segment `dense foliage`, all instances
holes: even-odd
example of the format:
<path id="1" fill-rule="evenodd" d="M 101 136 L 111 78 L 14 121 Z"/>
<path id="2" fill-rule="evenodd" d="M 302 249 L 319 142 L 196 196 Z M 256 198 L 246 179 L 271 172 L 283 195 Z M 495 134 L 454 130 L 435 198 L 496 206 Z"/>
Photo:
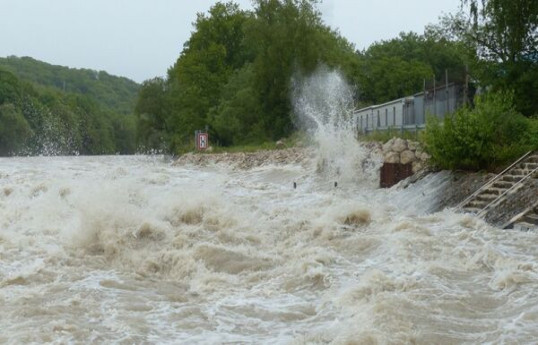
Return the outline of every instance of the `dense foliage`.
<path id="1" fill-rule="evenodd" d="M 538 36 L 538 0 L 461 0 L 466 11 L 446 17 L 442 24 L 444 33 L 467 47 L 467 51 L 476 54 L 471 70 L 473 76 L 482 87 L 486 87 L 494 91 L 514 92 L 514 103 L 517 110 L 527 116 L 531 116 L 538 113 Z"/>
<path id="2" fill-rule="evenodd" d="M 358 58 L 360 62 L 360 67 L 356 72 L 356 82 L 359 87 L 359 101 L 364 104 L 378 104 L 413 94 L 423 90 L 425 83 L 432 88 L 434 81 L 438 83 L 445 83 L 446 73 L 448 72 L 450 82 L 463 83 L 465 78 L 466 57 L 460 53 L 462 48 L 460 43 L 449 40 L 433 31 L 427 31 L 423 36 L 412 32 L 400 34 L 398 38 L 372 44 L 367 50 L 358 53 Z"/>
<path id="3" fill-rule="evenodd" d="M 131 154 L 135 149 L 177 152 L 192 148 L 194 130 L 208 128 L 214 145 L 224 146 L 257 144 L 277 140 L 294 132 L 294 117 L 291 97 L 297 84 L 292 82 L 307 76 L 320 65 L 339 70 L 355 89 L 355 107 L 378 104 L 418 92 L 437 83 L 444 83 L 447 76 L 450 82 L 467 82 L 498 93 L 478 100 L 475 109 L 465 108 L 442 122 L 432 120 L 427 129 L 428 146 L 439 165 L 452 168 L 483 168 L 502 163 L 530 147 L 535 147 L 536 121 L 526 120 L 520 114 L 531 116 L 538 113 L 538 2 L 531 0 L 461 0 L 467 11 L 447 16 L 437 25 L 427 26 L 424 34 L 402 33 L 396 38 L 375 43 L 359 52 L 341 35 L 324 24 L 316 7 L 318 0 L 253 0 L 253 11 L 245 11 L 233 2 L 217 3 L 206 13 L 198 13 L 191 36 L 165 78 L 152 78 L 140 86 L 130 80 L 111 76 L 107 73 L 54 66 L 28 58 L 0 58 L 0 154 L 30 153 L 70 153 L 93 154 L 118 152 Z"/>
<path id="4" fill-rule="evenodd" d="M 136 119 L 134 115 L 124 114 L 121 108 L 106 107 L 94 96 L 80 92 L 63 92 L 56 87 L 48 86 L 52 79 L 42 78 L 40 84 L 35 84 L 34 79 L 26 79 L 23 72 L 20 78 L 14 73 L 0 66 L 0 152 L 1 156 L 20 154 L 29 155 L 42 154 L 47 155 L 70 154 L 94 154 L 133 153 L 136 148 Z M 23 59 L 30 75 L 32 69 L 26 65 L 30 62 L 35 62 L 36 71 L 35 78 L 49 74 L 51 78 L 55 78 L 57 67 L 33 60 Z M 75 80 L 79 75 L 80 71 L 63 68 L 65 80 Z M 102 79 L 103 88 L 114 88 L 115 84 Z M 85 82 L 81 81 L 79 85 L 82 89 Z M 14 61 L 18 58 L 9 58 L 8 61 Z M 121 104 L 124 100 L 118 100 L 117 105 Z M 53 72 L 47 73 L 48 67 Z"/>
<path id="5" fill-rule="evenodd" d="M 462 108 L 451 116 L 446 117 L 443 122 L 433 118 L 429 119 L 424 138 L 435 162 L 442 168 L 459 169 L 491 169 L 508 163 L 527 151 L 538 149 L 538 121 L 531 116 L 538 114 L 538 2 L 531 0 L 462 0 L 462 4 L 467 11 L 445 17 L 437 28 L 432 27 L 432 31 L 452 42 L 458 42 L 462 48 L 460 52 L 470 63 L 472 76 L 483 90 L 487 90 L 486 94 L 477 98 L 475 108 Z"/>
<path id="6" fill-rule="evenodd" d="M 237 145 L 275 140 L 288 135 L 295 130 L 291 103 L 292 79 L 309 74 L 321 64 L 340 70 L 357 91 L 357 106 L 383 102 L 421 91 L 425 80 L 444 80 L 446 69 L 450 70 L 452 81 L 463 79 L 465 62 L 458 53 L 458 44 L 434 35 L 401 34 L 397 39 L 376 43 L 363 52 L 356 52 L 351 44 L 336 32 L 323 24 L 314 0 L 255 0 L 253 11 L 243 11 L 234 2 L 216 4 L 207 13 L 198 15 L 193 32 L 177 61 L 169 71 L 166 79 L 152 79 L 143 83 L 136 109 L 139 119 L 139 138 L 142 145 L 149 148 L 178 150 L 191 146 L 194 131 L 208 126 L 214 141 L 221 145 Z"/>
<path id="7" fill-rule="evenodd" d="M 92 99 L 103 109 L 109 110 L 121 114 L 132 114 L 136 101 L 137 95 L 139 88 L 139 84 L 129 79 L 122 77 L 113 76 L 103 71 L 98 71 L 86 69 L 75 69 L 62 66 L 53 65 L 27 57 L 19 57 L 11 56 L 6 58 L 0 58 L 0 67 L 11 72 L 22 80 L 32 82 L 36 88 L 43 87 L 66 93 L 80 94 L 88 97 Z"/>
<path id="8" fill-rule="evenodd" d="M 463 107 L 450 116 L 446 116 L 442 122 L 435 117 L 429 119 L 424 137 L 428 150 L 431 154 L 433 160 L 439 167 L 449 169 L 490 169 L 505 164 L 528 151 L 538 148 L 538 121 L 524 117 L 513 108 L 513 95 L 505 93 L 491 93 L 476 98 L 474 108 Z"/>
<path id="9" fill-rule="evenodd" d="M 290 134 L 294 131 L 290 96 L 292 75 L 297 74 L 307 74 L 322 62 L 330 66 L 350 66 L 353 62 L 354 52 L 352 46 L 335 32 L 322 24 L 314 2 L 305 0 L 260 0 L 254 2 L 254 11 L 243 11 L 234 3 L 216 3 L 207 14 L 199 14 L 191 38 L 185 44 L 182 53 L 169 72 L 166 80 L 155 79 L 144 82 L 136 109 L 140 119 L 139 133 L 141 141 L 147 146 L 157 148 L 163 145 L 175 151 L 191 144 L 194 130 L 209 127 L 213 139 L 222 145 L 233 145 L 274 140 Z"/>

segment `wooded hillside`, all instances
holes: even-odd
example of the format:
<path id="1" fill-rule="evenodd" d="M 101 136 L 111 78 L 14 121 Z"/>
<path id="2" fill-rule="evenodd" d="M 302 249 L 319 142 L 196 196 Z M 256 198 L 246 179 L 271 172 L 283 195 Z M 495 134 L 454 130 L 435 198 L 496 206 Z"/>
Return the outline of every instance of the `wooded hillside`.
<path id="1" fill-rule="evenodd" d="M 20 154 L 27 155 L 94 154 L 134 153 L 136 149 L 136 118 L 133 114 L 138 88 L 138 84 L 125 78 L 116 77 L 103 72 L 73 69 L 52 65 L 30 58 L 9 57 L 0 59 L 0 156 Z"/>

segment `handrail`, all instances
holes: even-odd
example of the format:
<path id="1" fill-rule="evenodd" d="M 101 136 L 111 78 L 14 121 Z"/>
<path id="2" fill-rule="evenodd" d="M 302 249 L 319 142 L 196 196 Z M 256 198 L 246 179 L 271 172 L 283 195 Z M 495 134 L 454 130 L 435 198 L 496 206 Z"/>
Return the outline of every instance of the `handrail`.
<path id="1" fill-rule="evenodd" d="M 485 189 L 491 186 L 500 177 L 505 173 L 530 155 L 533 151 L 528 151 L 527 153 L 522 156 L 516 161 L 509 166 L 500 173 L 491 179 L 473 193 L 461 202 L 456 206 L 456 209 L 460 209 L 462 207 L 477 195 L 479 194 Z"/>
<path id="2" fill-rule="evenodd" d="M 538 201 L 532 205 L 527 208 L 523 211 L 513 217 L 507 222 L 504 225 L 503 223 L 502 229 L 506 229 L 510 226 L 516 222 L 521 218 L 537 207 L 538 207 Z"/>
<path id="3" fill-rule="evenodd" d="M 530 172 L 508 189 L 506 190 L 496 198 L 484 207 L 477 215 L 478 217 L 482 217 L 488 211 L 486 211 L 489 207 L 497 202 L 505 195 L 517 187 L 518 187 L 522 184 L 531 176 L 537 172 L 538 172 L 538 167 L 537 167 Z"/>

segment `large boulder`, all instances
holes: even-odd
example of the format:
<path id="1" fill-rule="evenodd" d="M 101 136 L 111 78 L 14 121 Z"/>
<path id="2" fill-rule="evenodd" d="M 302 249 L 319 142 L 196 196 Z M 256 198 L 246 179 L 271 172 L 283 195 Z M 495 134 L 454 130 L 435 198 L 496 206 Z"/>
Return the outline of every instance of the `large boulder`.
<path id="1" fill-rule="evenodd" d="M 382 150 L 384 154 L 385 154 L 391 151 L 392 151 L 392 146 L 394 142 L 395 138 L 392 138 L 384 144 L 383 143 Z"/>
<path id="2" fill-rule="evenodd" d="M 424 152 L 422 147 L 419 146 L 415 151 L 415 154 L 418 159 L 421 159 L 421 156 L 423 152 Z"/>
<path id="3" fill-rule="evenodd" d="M 419 147 L 420 145 L 421 144 L 415 141 L 409 140 L 407 141 L 408 149 L 412 151 L 416 151 Z"/>
<path id="4" fill-rule="evenodd" d="M 407 148 L 407 144 L 406 140 L 400 138 L 396 138 L 393 143 L 391 148 L 393 152 L 394 151 L 400 153 L 406 150 Z"/>
<path id="5" fill-rule="evenodd" d="M 384 154 L 384 162 L 387 163 L 400 163 L 400 157 L 399 153 L 391 151 Z"/>

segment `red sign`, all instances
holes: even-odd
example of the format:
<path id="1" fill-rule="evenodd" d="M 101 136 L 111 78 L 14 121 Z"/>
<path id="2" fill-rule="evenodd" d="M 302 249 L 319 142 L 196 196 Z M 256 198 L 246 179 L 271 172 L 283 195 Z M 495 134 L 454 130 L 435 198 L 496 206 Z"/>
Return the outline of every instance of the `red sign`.
<path id="1" fill-rule="evenodd" d="M 209 142 L 208 133 L 204 133 L 198 132 L 196 138 L 196 146 L 198 150 L 204 150 L 208 148 L 209 144 Z"/>

